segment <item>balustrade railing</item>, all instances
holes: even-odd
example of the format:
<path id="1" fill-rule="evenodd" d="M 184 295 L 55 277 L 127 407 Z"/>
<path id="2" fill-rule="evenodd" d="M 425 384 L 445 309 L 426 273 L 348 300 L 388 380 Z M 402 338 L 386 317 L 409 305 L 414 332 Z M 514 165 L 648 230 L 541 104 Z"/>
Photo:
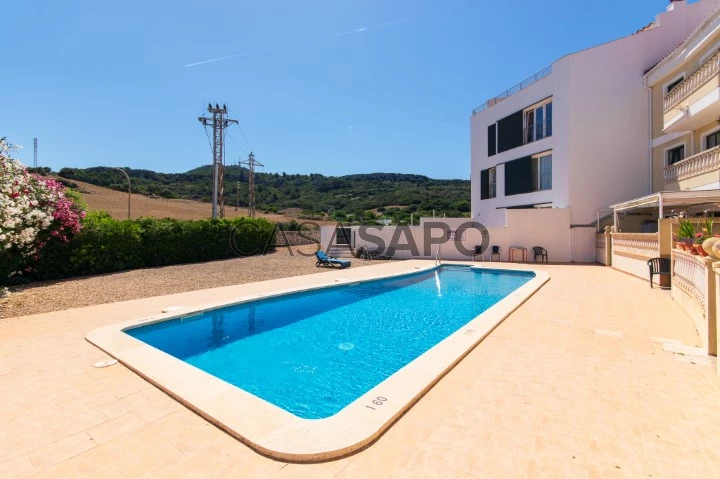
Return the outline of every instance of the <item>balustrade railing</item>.
<path id="1" fill-rule="evenodd" d="M 664 168 L 664 177 L 666 182 L 674 182 L 709 172 L 720 168 L 720 146 L 703 151 L 700 153 L 687 158 Z"/>
<path id="2" fill-rule="evenodd" d="M 707 281 L 706 266 L 700 262 L 691 254 L 675 250 L 673 254 L 674 263 L 672 280 L 674 285 L 678 286 L 699 303 L 704 315 L 706 303 L 705 293 L 707 290 Z"/>
<path id="3" fill-rule="evenodd" d="M 720 51 L 708 60 L 665 96 L 663 101 L 664 113 L 666 113 L 671 109 L 676 106 L 703 85 L 714 76 L 720 72 Z"/>
<path id="4" fill-rule="evenodd" d="M 659 238 L 657 233 L 612 233 L 612 249 L 613 253 L 626 253 L 638 255 L 649 258 L 658 257 L 660 250 Z"/>

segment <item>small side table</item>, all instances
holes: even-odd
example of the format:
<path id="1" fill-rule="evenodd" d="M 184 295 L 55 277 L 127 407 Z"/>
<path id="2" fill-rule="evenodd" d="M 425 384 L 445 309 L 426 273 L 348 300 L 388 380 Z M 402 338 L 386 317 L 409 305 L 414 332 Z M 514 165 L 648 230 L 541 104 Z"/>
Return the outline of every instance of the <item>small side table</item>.
<path id="1" fill-rule="evenodd" d="M 515 261 L 515 257 L 517 253 L 520 253 L 522 259 L 521 262 L 527 262 L 527 249 L 523 247 L 510 247 L 509 250 L 509 259 L 510 263 Z"/>

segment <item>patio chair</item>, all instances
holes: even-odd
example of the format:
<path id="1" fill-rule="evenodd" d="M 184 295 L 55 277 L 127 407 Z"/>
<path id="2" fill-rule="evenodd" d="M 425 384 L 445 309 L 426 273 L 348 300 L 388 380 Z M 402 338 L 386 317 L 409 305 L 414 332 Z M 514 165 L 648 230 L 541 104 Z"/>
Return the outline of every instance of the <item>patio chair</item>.
<path id="1" fill-rule="evenodd" d="M 670 259 L 666 258 L 653 258 L 647 261 L 649 267 L 650 279 L 650 285 L 652 290 L 653 284 L 652 279 L 654 275 L 664 275 L 671 276 L 671 263 Z"/>
<path id="2" fill-rule="evenodd" d="M 318 251 L 315 253 L 316 259 L 317 257 L 316 267 L 323 266 L 338 267 L 342 269 L 351 266 L 351 261 L 328 256 L 322 251 Z"/>
<path id="3" fill-rule="evenodd" d="M 371 251 L 373 252 L 369 252 L 371 258 L 373 259 L 388 260 L 392 259 L 392 256 L 384 253 L 382 253 L 379 251 Z"/>
<path id="4" fill-rule="evenodd" d="M 482 246 L 475 246 L 474 248 L 473 257 L 473 261 L 477 260 L 476 259 L 476 256 L 480 255 L 484 262 L 484 252 Z"/>
<path id="5" fill-rule="evenodd" d="M 500 247 L 498 246 L 492 246 L 491 249 L 490 260 L 493 261 L 493 257 L 495 256 L 497 257 L 497 261 L 500 261 Z"/>
<path id="6" fill-rule="evenodd" d="M 388 260 L 392 259 L 392 256 L 381 252 L 378 250 L 371 251 L 364 245 L 358 248 L 356 252 L 356 257 L 361 259 L 370 260 Z"/>
<path id="7" fill-rule="evenodd" d="M 548 259 L 547 250 L 542 247 L 538 246 L 534 246 L 536 247 L 533 247 L 534 257 L 534 262 L 537 262 L 537 258 L 540 257 L 541 261 L 547 263 Z"/>

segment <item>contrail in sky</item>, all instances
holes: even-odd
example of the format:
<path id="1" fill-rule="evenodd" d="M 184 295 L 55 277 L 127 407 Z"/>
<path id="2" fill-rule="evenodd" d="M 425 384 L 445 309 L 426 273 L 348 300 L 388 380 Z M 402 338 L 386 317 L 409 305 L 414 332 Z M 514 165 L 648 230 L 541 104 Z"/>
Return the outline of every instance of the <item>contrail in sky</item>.
<path id="1" fill-rule="evenodd" d="M 184 67 L 191 67 L 204 64 L 220 61 L 233 58 L 245 56 L 249 55 L 254 52 L 245 52 L 247 53 L 242 53 L 213 59 L 197 62 L 184 65 Z"/>
<path id="2" fill-rule="evenodd" d="M 392 21 L 388 22 L 378 25 L 367 27 L 363 27 L 350 30 L 344 32 L 336 33 L 337 36 L 341 36 L 359 33 L 363 33 L 368 31 L 377 29 L 390 27 L 394 25 L 401 24 L 410 20 L 406 18 L 398 21 Z"/>
<path id="3" fill-rule="evenodd" d="M 336 33 L 336 36 L 341 36 L 362 33 L 372 30 L 389 27 L 408 22 L 409 18 L 407 18 L 396 21 L 392 21 L 377 25 L 368 27 L 362 27 L 350 30 L 344 32 Z M 187 64 L 183 67 L 191 67 L 225 60 L 233 58 L 247 56 L 257 52 L 249 52 L 231 55 Z"/>

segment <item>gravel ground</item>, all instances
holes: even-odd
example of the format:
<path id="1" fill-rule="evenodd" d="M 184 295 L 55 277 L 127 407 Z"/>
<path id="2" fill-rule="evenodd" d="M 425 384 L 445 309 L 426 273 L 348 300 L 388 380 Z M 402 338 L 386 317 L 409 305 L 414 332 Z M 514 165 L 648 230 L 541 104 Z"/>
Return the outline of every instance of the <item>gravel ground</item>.
<path id="1" fill-rule="evenodd" d="M 316 268 L 314 257 L 301 256 L 300 252 L 312 254 L 314 246 L 294 247 L 292 253 L 286 248 L 281 248 L 268 255 L 146 269 L 57 281 L 38 282 L 23 287 L 11 289 L 11 294 L 0 302 L 0 318 L 6 318 L 142 298 L 246 283 L 322 272 L 326 268 Z M 379 263 L 377 261 L 367 261 L 353 259 L 351 268 Z"/>

